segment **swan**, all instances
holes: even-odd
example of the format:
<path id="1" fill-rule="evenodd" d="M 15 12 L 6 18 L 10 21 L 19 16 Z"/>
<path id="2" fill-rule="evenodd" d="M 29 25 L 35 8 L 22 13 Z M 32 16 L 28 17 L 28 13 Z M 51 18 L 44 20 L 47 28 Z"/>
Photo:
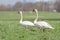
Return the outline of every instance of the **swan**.
<path id="1" fill-rule="evenodd" d="M 26 28 L 29 26 L 34 26 L 34 24 L 32 22 L 28 21 L 23 21 L 22 11 L 18 11 L 19 14 L 20 12 L 21 18 L 19 22 L 20 24 L 26 26 Z"/>
<path id="2" fill-rule="evenodd" d="M 38 13 L 37 9 L 32 10 L 35 12 L 37 16 L 35 20 L 34 21 L 34 25 L 38 27 L 43 29 L 44 32 L 44 29 L 48 28 L 49 29 L 54 29 L 51 25 L 44 21 L 37 21 L 38 19 Z"/>

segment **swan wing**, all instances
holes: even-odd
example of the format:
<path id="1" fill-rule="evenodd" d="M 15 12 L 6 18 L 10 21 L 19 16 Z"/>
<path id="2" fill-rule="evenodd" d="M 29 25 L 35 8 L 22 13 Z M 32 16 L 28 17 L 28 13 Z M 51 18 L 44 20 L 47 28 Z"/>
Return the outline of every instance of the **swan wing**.
<path id="1" fill-rule="evenodd" d="M 39 21 L 36 23 L 34 24 L 42 28 L 53 28 L 51 25 L 44 21 Z"/>
<path id="2" fill-rule="evenodd" d="M 24 21 L 20 24 L 28 26 L 34 26 L 34 25 L 32 22 L 28 21 Z"/>

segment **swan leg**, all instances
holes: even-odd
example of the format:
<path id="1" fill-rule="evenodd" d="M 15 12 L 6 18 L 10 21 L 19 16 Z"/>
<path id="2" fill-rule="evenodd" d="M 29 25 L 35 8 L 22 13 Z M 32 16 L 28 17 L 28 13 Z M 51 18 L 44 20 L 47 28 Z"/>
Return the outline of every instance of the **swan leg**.
<path id="1" fill-rule="evenodd" d="M 46 29 L 42 28 L 42 32 L 45 32 L 45 30 Z"/>
<path id="2" fill-rule="evenodd" d="M 42 27 L 42 31 L 43 33 L 43 29 Z"/>
<path id="3" fill-rule="evenodd" d="M 45 32 L 45 29 L 43 29 L 43 32 Z"/>
<path id="4" fill-rule="evenodd" d="M 27 25 L 25 28 L 27 29 Z"/>
<path id="5" fill-rule="evenodd" d="M 30 27 L 27 26 L 24 28 L 28 29 Z"/>

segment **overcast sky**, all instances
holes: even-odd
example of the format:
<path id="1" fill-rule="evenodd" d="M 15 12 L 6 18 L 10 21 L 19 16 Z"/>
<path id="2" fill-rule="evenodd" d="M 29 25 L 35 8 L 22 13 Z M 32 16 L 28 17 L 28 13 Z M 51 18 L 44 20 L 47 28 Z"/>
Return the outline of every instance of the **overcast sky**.
<path id="1" fill-rule="evenodd" d="M 0 0 L 0 4 L 13 4 L 11 5 L 15 4 L 17 1 L 26 2 L 24 1 L 29 2 L 33 2 L 44 1 L 42 0 Z M 51 0 L 44 0 L 45 2 L 49 1 L 53 1 Z"/>

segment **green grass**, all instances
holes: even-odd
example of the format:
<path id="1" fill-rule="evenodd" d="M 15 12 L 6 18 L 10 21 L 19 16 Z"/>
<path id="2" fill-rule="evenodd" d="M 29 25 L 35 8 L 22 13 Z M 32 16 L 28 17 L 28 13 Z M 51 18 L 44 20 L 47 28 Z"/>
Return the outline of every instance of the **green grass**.
<path id="1" fill-rule="evenodd" d="M 14 12 L 10 11 L 12 12 L 6 11 L 0 11 L 0 40 L 60 40 L 60 13 L 44 12 L 39 12 L 39 20 L 43 20 L 47 22 L 52 25 L 55 29 L 54 30 L 48 29 L 47 28 L 45 32 L 42 32 L 42 30 L 36 27 L 30 27 L 29 29 L 25 29 L 25 27 L 19 24 L 20 16 L 21 15 L 16 12 Z M 36 16 L 36 14 L 35 13 L 31 13 L 29 14 L 24 12 L 23 17 L 25 18 L 22 20 L 28 20 L 33 22 Z"/>

